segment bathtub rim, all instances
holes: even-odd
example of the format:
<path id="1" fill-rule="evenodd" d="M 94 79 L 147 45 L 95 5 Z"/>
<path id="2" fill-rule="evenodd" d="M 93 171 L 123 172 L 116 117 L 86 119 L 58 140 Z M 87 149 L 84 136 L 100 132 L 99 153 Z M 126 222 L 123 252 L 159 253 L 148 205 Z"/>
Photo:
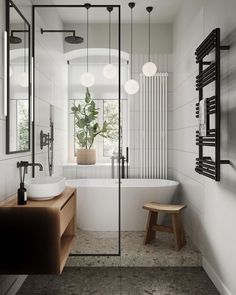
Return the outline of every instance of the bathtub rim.
<path id="1" fill-rule="evenodd" d="M 121 188 L 165 188 L 176 187 L 176 189 L 179 185 L 179 182 L 174 180 L 164 179 L 147 179 L 135 178 L 132 178 L 128 179 L 121 179 Z M 119 187 L 119 181 L 118 179 L 106 178 L 84 178 L 82 179 L 70 179 L 66 180 L 66 185 L 69 186 L 84 188 L 84 187 L 97 188 L 114 188 Z"/>

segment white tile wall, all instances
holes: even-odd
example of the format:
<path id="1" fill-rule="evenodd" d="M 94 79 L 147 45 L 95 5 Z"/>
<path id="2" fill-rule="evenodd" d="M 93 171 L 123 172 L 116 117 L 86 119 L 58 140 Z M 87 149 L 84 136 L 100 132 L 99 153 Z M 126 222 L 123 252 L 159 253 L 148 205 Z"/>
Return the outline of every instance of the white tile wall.
<path id="1" fill-rule="evenodd" d="M 40 138 L 39 136 L 42 129 L 46 134 L 49 130 L 50 104 L 54 105 L 54 174 L 62 174 L 62 165 L 66 162 L 67 150 L 67 105 L 68 73 L 68 67 L 63 55 L 64 53 L 64 42 L 62 34 L 45 34 L 41 35 L 40 28 L 52 28 L 63 29 L 63 25 L 55 10 L 45 11 L 45 9 L 39 8 L 36 14 L 36 50 L 35 54 L 36 72 L 36 86 L 35 90 L 36 100 L 35 131 L 36 153 L 36 162 L 42 163 L 44 167 L 44 174 L 48 174 L 47 151 L 47 146 L 40 150 Z M 36 168 L 36 174 L 40 174 L 39 173 Z"/>
<path id="2" fill-rule="evenodd" d="M 67 179 L 86 178 L 111 178 L 112 174 L 111 173 L 111 165 L 107 164 L 101 164 L 103 163 L 99 164 L 91 165 L 86 165 L 68 164 L 63 166 L 63 174 L 66 178 Z M 115 171 L 115 177 L 117 174 L 115 169 Z"/>
<path id="3" fill-rule="evenodd" d="M 236 181 L 236 172 L 235 168 L 236 158 L 235 150 L 236 146 L 235 119 L 236 99 L 236 73 L 235 69 L 236 59 L 236 25 L 235 21 L 236 5 L 236 0 L 185 0 L 174 23 L 174 47 L 173 58 L 174 62 L 173 69 L 174 73 L 173 82 L 173 95 L 170 107 L 172 114 L 172 126 L 170 132 L 169 171 L 170 175 L 181 183 L 179 194 L 179 201 L 184 202 L 188 205 L 184 218 L 186 230 L 202 252 L 204 257 L 204 266 L 222 294 L 236 294 L 235 270 L 236 260 L 236 250 L 235 246 L 236 238 L 234 227 L 236 220 Z M 195 131 L 197 127 L 197 121 L 194 117 L 197 94 L 195 90 L 195 77 L 198 69 L 194 59 L 195 48 L 199 45 L 212 29 L 221 27 L 222 39 L 231 45 L 230 51 L 222 53 L 222 89 L 221 93 L 222 115 L 222 157 L 232 160 L 232 166 L 222 166 L 222 177 L 221 182 L 217 183 L 196 173 L 194 169 L 198 150 L 195 144 Z"/>

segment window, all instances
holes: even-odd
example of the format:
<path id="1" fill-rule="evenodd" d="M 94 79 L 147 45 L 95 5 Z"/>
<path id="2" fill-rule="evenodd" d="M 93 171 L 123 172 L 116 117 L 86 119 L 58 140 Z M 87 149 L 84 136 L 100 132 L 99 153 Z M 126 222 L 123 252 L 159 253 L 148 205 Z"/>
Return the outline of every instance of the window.
<path id="1" fill-rule="evenodd" d="M 119 107 L 117 99 L 96 99 L 94 101 L 98 109 L 99 107 L 98 122 L 101 127 L 103 122 L 107 121 L 109 125 L 107 134 L 109 138 L 104 138 L 100 136 L 97 136 L 94 142 L 94 146 L 97 151 L 97 162 L 105 162 L 110 163 L 110 159 L 113 153 L 118 153 L 119 135 L 119 112 L 118 114 Z M 76 151 L 79 147 L 79 146 L 76 140 L 75 135 L 78 130 L 75 124 L 75 120 L 74 116 L 71 112 L 71 107 L 74 105 L 83 104 L 84 100 L 69 100 L 69 140 L 73 146 L 73 152 L 74 158 L 76 155 Z M 121 101 L 121 144 L 124 148 L 128 146 L 127 141 L 128 135 L 126 134 L 128 130 L 127 109 L 128 103 L 127 99 Z"/>
<path id="2" fill-rule="evenodd" d="M 16 131 L 17 129 L 17 142 L 19 146 L 18 145 L 17 150 L 27 150 L 28 148 L 29 137 L 28 139 L 29 134 L 28 109 L 28 100 L 16 100 L 17 104 L 17 123 L 16 121 L 17 126 Z"/>
<path id="3" fill-rule="evenodd" d="M 118 131 L 119 125 L 119 118 L 118 101 L 116 100 L 104 100 L 103 103 L 103 119 L 108 122 L 110 126 L 108 132 L 108 138 L 104 138 L 103 141 L 103 156 L 106 157 L 111 157 L 113 153 L 118 153 L 119 135 L 119 129 Z"/>
<path id="4" fill-rule="evenodd" d="M 112 153 L 117 153 L 118 151 L 119 134 L 118 119 L 119 116 L 118 111 L 118 93 L 119 87 L 118 82 L 118 78 L 110 80 L 103 77 L 102 72 L 107 60 L 107 56 L 97 56 L 95 55 L 90 57 L 90 70 L 95 76 L 96 85 L 89 90 L 92 98 L 96 104 L 96 107 L 99 108 L 98 120 L 99 126 L 103 125 L 104 120 L 110 122 L 109 131 L 109 138 L 104 138 L 101 136 L 97 136 L 93 145 L 96 149 L 97 163 L 111 163 L 111 159 Z M 68 148 L 68 154 L 69 162 L 75 162 L 76 149 L 78 148 L 74 135 L 76 131 L 74 116 L 71 111 L 71 107 L 75 104 L 83 102 L 85 95 L 85 89 L 79 82 L 79 78 L 85 70 L 86 61 L 86 57 L 83 56 L 73 60 L 69 63 L 68 74 L 68 92 L 69 100 L 68 113 L 69 117 L 68 128 L 69 143 Z M 121 86 L 121 145 L 124 151 L 128 145 L 128 97 Z M 121 85 L 123 85 L 128 78 L 128 67 L 127 62 L 125 59 L 121 64 Z M 113 64 L 118 64 L 118 55 L 113 57 Z"/>
<path id="5" fill-rule="evenodd" d="M 10 132 L 11 136 L 10 137 L 10 142 L 12 147 L 15 147 L 14 150 L 26 150 L 28 149 L 29 137 L 29 132 L 28 111 L 28 100 L 24 99 L 11 99 L 10 102 L 11 117 Z"/>

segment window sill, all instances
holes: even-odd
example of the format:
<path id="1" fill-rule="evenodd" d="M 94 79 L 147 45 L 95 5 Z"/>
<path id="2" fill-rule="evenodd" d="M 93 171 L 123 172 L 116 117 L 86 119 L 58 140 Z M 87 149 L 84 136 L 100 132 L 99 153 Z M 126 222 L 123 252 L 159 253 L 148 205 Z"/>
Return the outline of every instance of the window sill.
<path id="1" fill-rule="evenodd" d="M 95 167 L 93 166 L 98 167 L 107 167 L 111 166 L 111 163 L 98 163 L 91 165 L 80 165 L 76 163 L 66 163 L 68 164 L 64 164 L 63 167 L 82 167 L 80 168 Z M 115 166 L 117 166 L 117 163 L 114 163 Z"/>

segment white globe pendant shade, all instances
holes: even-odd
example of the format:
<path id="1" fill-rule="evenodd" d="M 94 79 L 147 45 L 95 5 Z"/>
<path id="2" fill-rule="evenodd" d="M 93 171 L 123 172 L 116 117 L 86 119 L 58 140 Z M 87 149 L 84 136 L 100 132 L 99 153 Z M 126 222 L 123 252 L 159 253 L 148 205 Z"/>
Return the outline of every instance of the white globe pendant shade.
<path id="1" fill-rule="evenodd" d="M 109 63 L 110 64 L 106 64 L 103 69 L 103 74 L 105 78 L 110 79 L 114 79 L 116 76 L 117 69 L 116 68 L 114 65 Z"/>
<path id="2" fill-rule="evenodd" d="M 28 73 L 24 73 L 20 74 L 17 78 L 17 84 L 24 88 L 28 87 L 29 83 L 29 80 Z"/>
<path id="3" fill-rule="evenodd" d="M 95 81 L 94 75 L 93 74 L 89 72 L 86 72 L 82 74 L 80 78 L 80 82 L 83 86 L 88 88 L 94 85 Z"/>
<path id="4" fill-rule="evenodd" d="M 136 94 L 139 90 L 139 85 L 137 81 L 132 79 L 130 80 L 129 80 L 125 83 L 124 87 L 126 92 L 131 95 L 132 95 Z"/>
<path id="5" fill-rule="evenodd" d="M 148 62 L 144 64 L 142 68 L 143 74 L 148 77 L 154 76 L 155 75 L 157 71 L 157 67 L 156 66 L 153 62 Z"/>

